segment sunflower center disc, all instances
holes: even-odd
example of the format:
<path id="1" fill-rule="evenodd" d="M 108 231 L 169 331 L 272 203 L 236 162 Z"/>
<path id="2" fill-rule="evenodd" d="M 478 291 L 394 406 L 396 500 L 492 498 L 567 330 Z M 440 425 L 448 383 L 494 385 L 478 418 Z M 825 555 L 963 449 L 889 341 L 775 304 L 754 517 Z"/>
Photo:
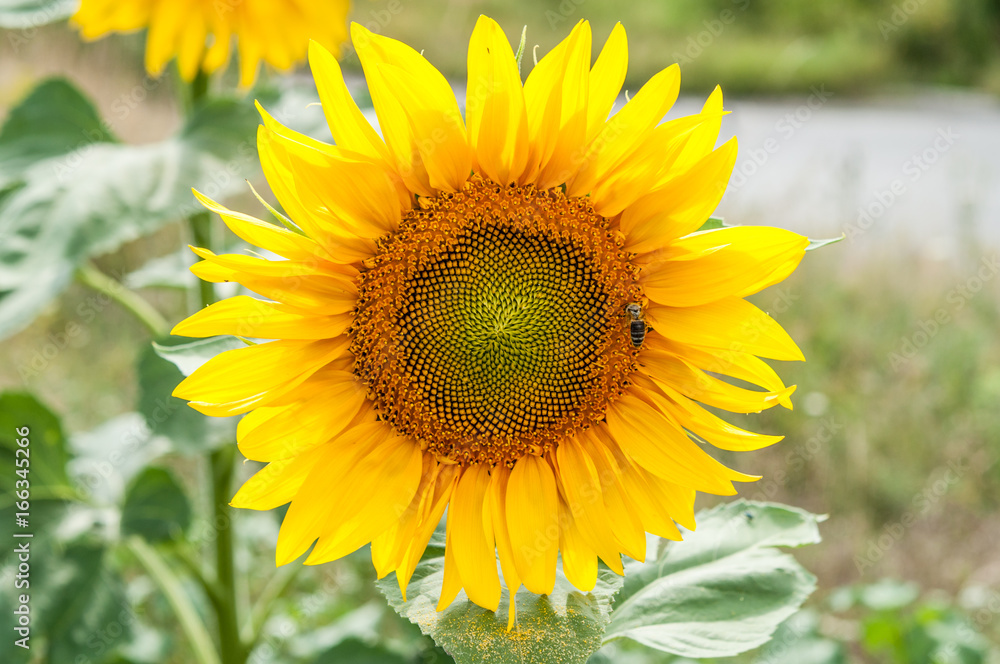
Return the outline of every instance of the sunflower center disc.
<path id="1" fill-rule="evenodd" d="M 359 304 L 354 330 L 355 371 L 366 383 L 380 415 L 402 434 L 414 436 L 432 452 L 459 463 L 508 463 L 527 453 L 539 454 L 603 416 L 607 404 L 622 392 L 636 356 L 629 341 L 624 306 L 638 297 L 633 268 L 606 220 L 586 207 L 585 201 L 566 198 L 565 194 L 526 187 L 501 187 L 475 178 L 460 192 L 422 201 L 422 208 L 405 215 L 398 232 L 379 241 L 379 250 L 359 279 Z"/>

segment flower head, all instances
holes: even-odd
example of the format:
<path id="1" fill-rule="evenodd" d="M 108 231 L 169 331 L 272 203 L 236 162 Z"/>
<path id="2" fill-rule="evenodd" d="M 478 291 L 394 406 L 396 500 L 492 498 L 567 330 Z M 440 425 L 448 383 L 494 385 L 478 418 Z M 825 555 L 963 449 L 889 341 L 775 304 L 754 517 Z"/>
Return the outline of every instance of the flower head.
<path id="1" fill-rule="evenodd" d="M 211 306 L 177 325 L 176 333 L 191 336 L 230 334 L 275 340 L 220 354 L 183 382 L 174 392 L 208 415 L 247 414 L 238 425 L 239 449 L 250 459 L 268 462 L 234 497 L 235 506 L 265 510 L 290 502 L 277 543 L 277 563 L 291 562 L 314 545 L 306 563 L 330 562 L 369 543 L 379 576 L 395 571 L 403 592 L 435 527 L 448 507 L 442 608 L 463 588 L 472 601 L 494 611 L 502 595 L 496 555 L 507 587 L 543 594 L 552 591 L 559 553 L 568 579 L 583 591 L 595 586 L 598 558 L 622 574 L 621 554 L 644 559 L 647 533 L 680 539 L 677 523 L 692 529 L 695 491 L 734 495 L 733 482 L 757 479 L 716 462 L 691 435 L 727 450 L 753 450 L 780 440 L 731 426 L 701 405 L 745 413 L 785 404 L 792 392 L 759 357 L 802 360 L 801 352 L 775 321 L 742 298 L 785 278 L 802 258 L 807 238 L 772 227 L 737 227 L 698 232 L 722 196 L 736 157 L 735 139 L 715 147 L 723 114 L 721 92 L 713 91 L 701 113 L 661 123 L 680 89 L 677 65 L 658 73 L 609 119 L 626 74 L 626 32 L 617 25 L 592 67 L 590 26 L 583 21 L 533 68 L 523 85 L 512 49 L 496 22 L 482 16 L 471 37 L 465 118 L 446 79 L 414 49 L 355 25 L 352 32 L 384 138 L 369 125 L 347 91 L 338 63 L 317 44 L 309 57 L 336 147 L 293 132 L 264 113 L 257 142 L 266 178 L 289 218 L 290 231 L 203 200 L 239 237 L 284 257 L 284 261 L 196 250 L 204 260 L 192 269 L 205 280 L 237 282 L 268 300 L 237 296 Z M 759 390 L 735 386 L 720 374 L 760 386 Z"/>
<path id="2" fill-rule="evenodd" d="M 176 56 L 181 77 L 190 82 L 200 70 L 211 73 L 226 65 L 230 56 L 231 42 L 236 38 L 240 61 L 240 85 L 247 88 L 254 83 L 260 60 L 285 71 L 305 59 L 310 38 L 314 39 L 336 55 L 347 36 L 347 16 L 350 0 L 332 0 L 328 2 L 299 0 L 82 0 L 80 8 L 71 19 L 87 40 L 98 39 L 111 32 L 125 32 L 148 28 L 146 51 L 146 68 L 151 75 L 158 76 L 169 61 Z"/>

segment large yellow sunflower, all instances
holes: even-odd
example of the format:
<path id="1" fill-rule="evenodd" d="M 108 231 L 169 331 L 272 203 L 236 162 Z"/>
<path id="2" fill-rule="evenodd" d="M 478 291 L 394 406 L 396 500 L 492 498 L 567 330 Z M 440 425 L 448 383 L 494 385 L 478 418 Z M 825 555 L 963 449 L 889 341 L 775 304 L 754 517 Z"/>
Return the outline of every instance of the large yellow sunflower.
<path id="1" fill-rule="evenodd" d="M 622 574 L 621 554 L 643 560 L 647 532 L 679 540 L 676 523 L 692 529 L 695 491 L 734 495 L 733 482 L 758 479 L 724 467 L 706 452 L 702 440 L 727 450 L 753 450 L 781 439 L 740 430 L 707 411 L 700 404 L 746 414 L 789 402 L 791 391 L 759 357 L 802 360 L 798 347 L 768 315 L 742 299 L 786 277 L 801 260 L 808 239 L 773 227 L 735 227 L 696 233 L 721 199 L 736 156 L 735 139 L 715 148 L 723 113 L 721 92 L 713 92 L 700 114 L 660 123 L 679 93 L 677 65 L 656 75 L 609 119 L 626 73 L 626 33 L 618 24 L 592 67 L 590 26 L 583 21 L 535 66 L 522 85 L 514 53 L 497 23 L 482 16 L 470 38 L 465 118 L 446 79 L 412 48 L 353 25 L 352 34 L 382 131 L 380 138 L 350 97 L 336 59 L 315 43 L 309 58 L 336 147 L 291 131 L 264 112 L 257 142 L 266 178 L 289 218 L 290 231 L 199 198 L 238 235 L 286 260 L 196 251 L 204 260 L 192 269 L 203 280 L 237 282 L 268 300 L 239 296 L 214 304 L 177 325 L 175 333 L 189 336 L 232 335 L 275 340 L 220 354 L 184 381 L 174 393 L 208 416 L 246 414 L 238 427 L 239 448 L 248 459 L 269 462 L 235 495 L 233 506 L 264 510 L 291 502 L 277 539 L 277 564 L 292 562 L 314 545 L 306 564 L 330 562 L 369 543 L 379 577 L 394 570 L 404 591 L 433 531 L 448 507 L 444 585 L 439 607 L 447 606 L 463 588 L 473 603 L 496 611 L 502 593 L 496 555 L 507 587 L 545 594 L 553 589 L 559 553 L 568 579 L 584 592 L 594 587 L 599 559 Z M 739 387 L 717 376 L 725 374 L 763 389 Z"/>
<path id="2" fill-rule="evenodd" d="M 191 82 L 200 69 L 210 74 L 227 64 L 233 38 L 237 40 L 241 86 L 248 87 L 254 83 L 260 60 L 284 71 L 305 59 L 310 38 L 316 40 L 336 55 L 347 36 L 347 15 L 350 5 L 348 0 L 147 0 L 82 0 L 80 8 L 71 19 L 86 40 L 98 39 L 111 32 L 127 32 L 149 27 L 146 49 L 146 69 L 156 77 L 175 55 L 182 78 Z"/>

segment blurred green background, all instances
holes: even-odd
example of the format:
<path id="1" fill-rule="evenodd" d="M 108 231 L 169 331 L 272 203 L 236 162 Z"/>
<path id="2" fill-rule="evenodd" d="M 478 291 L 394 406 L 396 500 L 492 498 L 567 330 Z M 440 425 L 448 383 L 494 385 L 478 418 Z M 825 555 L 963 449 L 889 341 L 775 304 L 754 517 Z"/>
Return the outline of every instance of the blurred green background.
<path id="1" fill-rule="evenodd" d="M 782 324 L 802 347 L 808 362 L 776 367 L 787 383 L 799 385 L 793 410 L 730 419 L 751 429 L 786 434 L 785 441 L 766 451 L 719 458 L 764 480 L 741 491 L 747 498 L 781 501 L 831 516 L 822 528 L 824 542 L 796 554 L 819 578 L 819 591 L 770 646 L 738 659 L 747 662 L 1000 662 L 1000 345 L 1000 283 L 980 267 L 995 260 L 998 169 L 978 153 L 949 152 L 950 166 L 935 166 L 921 183 L 955 221 L 946 223 L 934 208 L 911 205 L 897 224 L 810 254 L 790 280 L 752 299 Z M 737 117 L 742 104 L 771 127 L 821 85 L 836 95 L 835 106 L 816 111 L 817 121 L 782 143 L 782 158 L 805 151 L 804 163 L 768 162 L 772 171 L 727 197 L 722 206 L 730 223 L 786 223 L 802 192 L 772 186 L 793 171 L 807 182 L 842 181 L 844 170 L 865 170 L 879 155 L 841 161 L 828 158 L 835 138 L 820 132 L 825 118 L 853 118 L 842 133 L 892 135 L 894 118 L 938 128 L 966 121 L 965 142 L 999 149 L 1000 0 L 814 0 L 687 0 L 608 3 L 586 0 L 380 2 L 359 0 L 354 18 L 413 45 L 458 83 L 464 80 L 466 40 L 479 13 L 495 16 L 513 40 L 527 24 L 529 44 L 545 52 L 581 17 L 591 21 L 598 44 L 619 19 L 629 32 L 630 66 L 626 87 L 633 91 L 661 67 L 681 62 L 686 103 L 697 104 L 720 83 Z M 0 389 L 33 394 L 53 415 L 45 434 L 75 450 L 69 473 L 82 478 L 100 468 L 103 441 L 140 430 L 151 336 L 126 313 L 77 283 L 27 329 L 2 342 Z M 384 605 L 365 551 L 320 567 L 274 573 L 273 546 L 281 512 L 236 514 L 237 564 L 243 595 L 280 594 L 253 662 L 446 662 L 447 656 Z M 142 35 L 120 36 L 85 45 L 63 24 L 22 31 L 0 31 L 0 118 L 45 75 L 65 75 L 86 91 L 125 141 L 142 143 L 163 138 L 180 124 L 169 78 L 150 82 L 141 67 Z M 119 662 L 189 662 L 173 617 L 134 557 L 127 549 L 113 562 L 122 573 L 108 606 L 129 607 L 122 634 L 102 636 L 87 652 L 93 662 L 112 652 Z M 860 176 L 859 193 L 834 184 L 822 200 L 845 203 L 795 212 L 793 231 L 834 235 L 849 229 L 899 170 L 902 156 L 923 154 L 928 143 L 905 138 L 888 153 L 892 168 Z M 151 438 L 128 453 L 174 472 L 191 498 L 191 529 L 205 524 L 204 468 L 196 460 Z M 153 258 L 172 255 L 190 240 L 178 222 L 98 259 L 100 270 L 117 276 L 135 273 Z M 139 291 L 173 323 L 185 315 L 191 295 L 180 288 L 150 286 Z M 603 661 L 643 663 L 674 660 L 627 649 L 602 652 Z M 766 183 L 779 193 L 750 209 L 738 205 L 744 193 Z M 79 544 L 77 572 L 86 578 L 89 556 L 111 555 Z M 94 510 L 87 527 L 116 528 L 115 518 Z M 63 599 L 91 588 L 69 584 L 51 591 Z M 5 406 L 37 410 L 27 397 L 10 396 Z M 196 560 L 210 542 L 196 540 L 190 555 Z M 82 325 L 82 334 L 65 337 L 70 324 Z M 179 569 L 185 588 L 196 582 Z M 879 115 L 887 103 L 900 114 Z M 235 208 L 257 209 L 244 198 Z M 344 67 L 359 71 L 349 56 Z"/>

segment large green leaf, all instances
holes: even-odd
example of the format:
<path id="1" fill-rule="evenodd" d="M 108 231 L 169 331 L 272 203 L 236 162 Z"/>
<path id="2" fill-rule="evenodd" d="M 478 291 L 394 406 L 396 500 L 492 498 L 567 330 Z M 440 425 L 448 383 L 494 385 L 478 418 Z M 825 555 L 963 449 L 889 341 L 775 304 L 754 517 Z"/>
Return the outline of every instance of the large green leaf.
<path id="1" fill-rule="evenodd" d="M 200 453 L 212 448 L 235 441 L 237 418 L 210 418 L 187 406 L 186 402 L 170 395 L 184 377 L 175 360 L 182 357 L 187 360 L 179 360 L 183 367 L 193 351 L 188 348 L 191 344 L 178 337 L 171 337 L 143 350 L 138 360 L 139 394 L 139 409 L 151 431 L 170 440 L 175 450 L 184 453 Z M 221 338 L 217 348 L 244 347 L 244 343 L 234 338 Z M 200 350 L 206 347 L 203 341 L 194 342 Z M 164 356 L 174 358 L 169 361 Z"/>
<path id="2" fill-rule="evenodd" d="M 172 473 L 163 468 L 149 467 L 134 478 L 127 491 L 121 518 L 121 530 L 124 535 L 139 535 L 150 541 L 164 541 L 177 538 L 190 527 L 192 513 L 190 504 L 182 487 Z"/>
<path id="3" fill-rule="evenodd" d="M 0 588 L 0 622 L 10 639 L 0 651 L 6 653 L 3 662 L 28 661 L 25 655 L 34 656 L 33 661 L 68 662 L 86 661 L 95 664 L 109 660 L 120 643 L 129 636 L 136 615 L 126 599 L 120 576 L 107 565 L 109 552 L 104 544 L 86 538 L 66 543 L 49 538 L 36 540 L 30 542 L 30 587 L 9 592 L 7 587 Z M 29 652 L 12 645 L 15 633 L 10 625 L 10 618 L 18 604 L 17 593 L 29 594 L 30 628 Z"/>
<path id="4" fill-rule="evenodd" d="M 444 558 L 439 556 L 425 559 L 419 563 L 407 590 L 408 599 L 404 602 L 394 576 L 378 581 L 379 587 L 393 608 L 402 616 L 417 625 L 460 664 L 505 664 L 535 662 L 550 664 L 581 664 L 601 646 L 601 637 L 608 622 L 612 598 L 621 586 L 621 577 L 602 567 L 594 592 L 583 593 L 575 589 L 559 571 L 554 592 L 547 596 L 537 596 L 523 589 L 516 596 L 517 620 L 511 631 L 507 630 L 509 592 L 505 587 L 498 612 L 489 611 L 469 602 L 463 591 L 442 613 L 435 610 L 442 587 Z"/>
<path id="5" fill-rule="evenodd" d="M 410 660 L 379 645 L 367 643 L 356 638 L 348 638 L 319 655 L 313 660 L 311 664 L 409 664 Z"/>
<path id="6" fill-rule="evenodd" d="M 68 486 L 65 466 L 68 459 L 65 437 L 58 417 L 42 404 L 32 394 L 17 392 L 6 392 L 0 395 L 0 451 L 5 471 L 0 478 L 0 488 L 9 495 L 15 487 L 15 482 L 24 479 L 28 480 L 32 492 L 38 497 L 38 491 Z M 28 458 L 26 477 L 15 474 L 16 469 L 15 458 Z M 27 436 L 15 435 L 16 430 L 28 428 Z M 17 441 L 27 438 L 27 447 L 18 446 Z M 18 449 L 26 451 L 18 453 Z"/>
<path id="7" fill-rule="evenodd" d="M 224 336 L 219 336 L 187 342 L 173 342 L 181 338 L 175 337 L 165 343 L 153 343 L 156 354 L 175 365 L 182 375 L 187 376 L 214 356 L 225 351 L 246 347 L 246 343 L 234 337 Z"/>
<path id="8" fill-rule="evenodd" d="M 216 197 L 241 188 L 243 177 L 257 171 L 253 137 L 258 120 L 252 105 L 244 100 L 214 99 L 195 112 L 176 135 L 153 145 L 127 145 L 109 142 L 111 137 L 101 129 L 92 105 L 66 82 L 49 82 L 41 84 L 10 116 L 15 128 L 2 130 L 8 141 L 0 146 L 15 157 L 19 175 L 8 174 L 7 193 L 0 198 L 0 339 L 26 326 L 43 307 L 64 289 L 79 264 L 91 257 L 116 249 L 123 243 L 147 234 L 170 221 L 184 218 L 201 209 L 189 191 L 194 186 Z M 60 106 L 59 112 L 32 113 L 47 106 Z"/>
<path id="9" fill-rule="evenodd" d="M 798 509 L 767 503 L 752 503 L 740 500 L 698 515 L 698 531 L 688 534 L 685 541 L 668 546 L 655 562 L 630 567 L 620 602 L 616 606 L 604 641 L 627 638 L 663 651 L 694 658 L 731 656 L 766 643 L 777 627 L 798 609 L 815 587 L 815 579 L 790 556 L 773 547 L 799 546 L 820 541 L 817 524 L 823 518 Z"/>
<path id="10" fill-rule="evenodd" d="M 9 41 L 16 49 L 22 40 L 30 40 L 34 35 L 30 31 L 40 26 L 62 20 L 70 16 L 79 5 L 79 0 L 0 0 L 0 28 L 14 28 L 22 30 L 20 34 L 14 33 Z"/>
<path id="11" fill-rule="evenodd" d="M 70 438 L 69 445 L 74 457 L 69 467 L 74 486 L 78 496 L 89 504 L 104 507 L 121 505 L 126 488 L 134 476 L 141 472 L 151 460 L 170 451 L 170 446 L 165 438 L 152 435 L 142 415 L 135 412 L 124 413 L 102 423 L 90 431 L 75 433 Z"/>
<path id="12" fill-rule="evenodd" d="M 0 190 L 24 179 L 26 169 L 40 160 L 68 154 L 75 150 L 82 151 L 94 143 L 117 141 L 102 121 L 97 111 L 77 88 L 64 79 L 54 78 L 42 82 L 16 107 L 12 109 L 0 132 Z"/>

